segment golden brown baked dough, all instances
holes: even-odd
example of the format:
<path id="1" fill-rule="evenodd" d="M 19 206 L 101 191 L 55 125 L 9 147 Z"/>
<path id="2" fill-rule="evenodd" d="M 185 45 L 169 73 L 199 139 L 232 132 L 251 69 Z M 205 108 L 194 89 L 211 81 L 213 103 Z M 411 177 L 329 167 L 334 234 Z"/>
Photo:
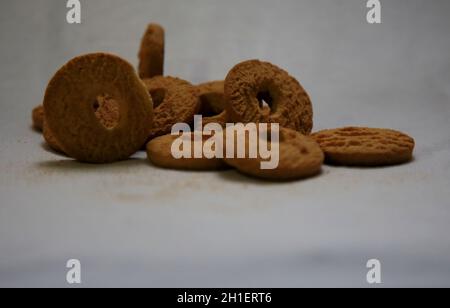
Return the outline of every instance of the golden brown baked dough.
<path id="1" fill-rule="evenodd" d="M 324 155 L 318 144 L 310 137 L 302 135 L 296 131 L 289 129 L 280 127 L 279 134 L 279 142 L 277 143 L 279 150 L 279 165 L 274 169 L 262 169 L 260 163 L 264 161 L 258 153 L 257 158 L 237 158 L 237 148 L 235 145 L 235 158 L 224 158 L 226 163 L 243 173 L 251 176 L 268 180 L 282 181 L 286 181 L 304 178 L 319 174 L 324 160 Z M 245 140 L 246 151 L 248 156 L 250 146 L 257 146 L 246 135 Z M 272 150 L 276 143 L 269 138 L 268 143 Z"/>
<path id="2" fill-rule="evenodd" d="M 172 133 L 171 132 L 172 126 L 177 123 L 183 123 L 192 124 L 194 119 L 194 115 L 199 111 L 200 105 L 196 89 L 188 82 L 179 78 L 158 76 L 151 79 L 145 79 L 143 83 L 147 86 L 147 90 L 151 95 L 155 104 L 154 115 L 154 124 L 149 136 L 150 140 L 156 137 Z"/>
<path id="3" fill-rule="evenodd" d="M 345 127 L 343 128 L 325 130 L 314 133 L 312 137 L 318 142 L 325 154 L 327 163 L 339 165 L 358 166 L 381 166 L 399 164 L 407 162 L 412 159 L 415 145 L 414 139 L 403 133 L 389 129 L 370 128 L 362 127 Z"/>
<path id="4" fill-rule="evenodd" d="M 147 151 L 148 159 L 155 165 L 163 168 L 183 170 L 197 170 L 202 171 L 223 169 L 226 165 L 221 158 L 206 158 L 203 154 L 202 158 L 185 158 L 175 159 L 172 154 L 172 143 L 180 136 L 168 135 L 155 138 L 147 144 Z M 187 138 L 187 142 L 190 142 L 191 146 L 191 157 L 194 157 L 194 147 L 196 142 L 193 137 L 193 133 L 191 133 L 180 138 Z M 201 137 L 202 142 L 212 137 L 203 135 Z"/>
<path id="5" fill-rule="evenodd" d="M 39 105 L 33 109 L 32 112 L 32 118 L 33 128 L 38 131 L 42 131 L 43 130 L 44 122 L 44 109 L 43 105 Z"/>
<path id="6" fill-rule="evenodd" d="M 139 54 L 139 75 L 141 79 L 145 79 L 150 78 L 157 76 L 162 76 L 164 72 L 164 60 L 165 38 L 165 32 L 163 27 L 157 24 L 149 24 L 147 29 L 142 39 Z"/>
<path id="7" fill-rule="evenodd" d="M 94 103 L 95 114 L 99 122 L 106 128 L 111 129 L 115 127 L 119 122 L 120 116 L 119 107 L 117 103 L 110 96 L 106 95 L 102 95 L 97 97 L 97 103 Z M 65 153 L 60 143 L 56 139 L 53 134 L 48 127 L 44 118 L 43 136 L 46 142 L 50 148 L 57 152 L 61 153 Z"/>
<path id="8" fill-rule="evenodd" d="M 113 55 L 102 53 L 96 53 L 78 57 L 70 61 L 59 70 L 51 80 L 46 91 L 44 101 L 45 117 L 48 127 L 67 155 L 83 162 L 98 163 L 107 163 L 129 158 L 133 154 L 144 144 L 150 132 L 152 125 L 152 100 L 147 90 L 131 65 L 123 59 Z M 120 119 L 114 128 L 108 128 L 101 124 L 95 114 L 98 95 L 107 95 L 111 97 L 117 102 L 120 112 Z"/>
<path id="9" fill-rule="evenodd" d="M 197 85 L 196 87 L 200 101 L 200 108 L 199 112 L 203 117 L 203 125 L 206 125 L 210 123 L 216 123 L 224 127 L 229 122 L 229 118 L 225 110 L 226 106 L 226 102 L 224 92 L 224 81 L 213 81 Z"/>
<path id="10" fill-rule="evenodd" d="M 313 114 L 312 105 L 309 96 L 296 79 L 292 77 L 285 71 L 267 62 L 262 62 L 258 60 L 249 60 L 241 63 L 235 66 L 228 74 L 225 81 L 225 96 L 228 101 L 227 107 L 227 111 L 233 122 L 276 123 L 283 127 L 290 128 L 304 134 L 309 134 L 313 126 Z M 271 113 L 268 115 L 264 113 L 261 103 L 264 99 L 271 109 Z"/>

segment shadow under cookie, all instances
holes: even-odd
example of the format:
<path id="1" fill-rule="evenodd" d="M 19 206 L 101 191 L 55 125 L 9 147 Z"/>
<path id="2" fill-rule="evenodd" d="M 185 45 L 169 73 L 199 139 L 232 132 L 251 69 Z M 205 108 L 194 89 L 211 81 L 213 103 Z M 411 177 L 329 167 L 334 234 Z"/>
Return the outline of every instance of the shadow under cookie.
<path id="1" fill-rule="evenodd" d="M 69 172 L 98 173 L 98 171 L 104 171 L 108 170 L 116 172 L 119 171 L 127 170 L 134 167 L 139 168 L 146 164 L 146 160 L 138 158 L 131 158 L 127 160 L 112 163 L 108 164 L 93 164 L 80 162 L 74 159 L 66 158 L 67 159 L 59 160 L 44 161 L 36 164 L 37 167 L 42 170 L 53 171 L 62 172 L 60 173 Z"/>

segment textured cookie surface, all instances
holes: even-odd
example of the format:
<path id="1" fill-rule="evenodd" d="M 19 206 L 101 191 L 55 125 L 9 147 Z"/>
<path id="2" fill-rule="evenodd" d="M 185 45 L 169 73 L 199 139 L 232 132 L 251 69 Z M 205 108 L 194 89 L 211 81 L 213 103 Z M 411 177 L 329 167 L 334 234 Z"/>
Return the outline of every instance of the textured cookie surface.
<path id="1" fill-rule="evenodd" d="M 97 103 L 94 107 L 96 116 L 100 123 L 105 127 L 109 129 L 113 129 L 119 122 L 120 118 L 120 112 L 118 103 L 110 96 L 106 94 L 107 95 L 101 95 L 97 97 Z"/>
<path id="2" fill-rule="evenodd" d="M 224 81 L 213 81 L 197 85 L 196 87 L 200 101 L 200 108 L 199 112 L 203 117 L 203 125 L 206 125 L 210 123 L 216 123 L 224 127 L 228 121 L 228 115 L 225 110 L 226 106 L 226 102 L 224 92 Z"/>
<path id="3" fill-rule="evenodd" d="M 43 131 L 44 121 L 44 109 L 43 105 L 39 105 L 32 110 L 32 118 L 33 128 L 39 131 Z"/>
<path id="4" fill-rule="evenodd" d="M 166 135 L 158 137 L 149 142 L 147 146 L 147 151 L 148 159 L 155 165 L 163 168 L 183 170 L 215 170 L 222 169 L 227 165 L 219 158 L 209 158 L 205 157 L 205 151 L 200 158 L 193 158 L 194 154 L 195 144 L 202 146 L 203 142 L 212 137 L 210 136 L 205 136 L 200 133 L 197 134 L 200 141 L 193 138 L 194 134 L 191 133 L 183 136 Z M 172 145 L 177 150 L 189 152 L 189 149 L 183 149 L 182 142 L 190 145 L 190 158 L 180 158 L 178 159 L 174 158 L 172 151 Z M 173 144 L 177 139 L 183 141 L 179 144 Z M 214 146 L 211 147 L 215 150 Z"/>
<path id="5" fill-rule="evenodd" d="M 379 166 L 399 164 L 407 162 L 412 159 L 415 142 L 413 138 L 403 133 L 394 130 L 362 127 L 346 127 L 344 128 L 325 130 L 312 134 L 312 137 L 318 142 L 325 154 L 327 163 L 339 165 L 360 166 Z"/>
<path id="6" fill-rule="evenodd" d="M 78 57 L 70 61 L 57 72 L 48 85 L 44 99 L 45 119 L 51 132 L 61 145 L 67 155 L 80 161 L 94 163 L 106 163 L 126 159 L 142 147 L 150 133 L 152 122 L 152 101 L 150 95 L 130 64 L 117 56 L 101 53 L 96 53 Z M 101 95 L 108 95 L 117 102 L 120 115 L 117 125 L 113 128 L 108 128 L 101 124 L 96 115 L 97 97 Z"/>
<path id="7" fill-rule="evenodd" d="M 111 129 L 115 127 L 119 122 L 120 116 L 119 107 L 117 103 L 110 97 L 106 95 L 102 95 L 97 97 L 97 103 L 94 103 L 95 114 L 99 122 L 106 128 Z M 48 146 L 55 151 L 59 153 L 65 153 L 60 143 L 56 139 L 54 135 L 50 130 L 44 118 L 43 132 L 43 136 Z"/>
<path id="8" fill-rule="evenodd" d="M 156 24 L 150 24 L 147 29 L 142 39 L 139 54 L 138 53 L 139 61 L 139 75 L 141 79 L 151 78 L 157 76 L 162 76 L 164 72 L 164 60 L 165 38 L 165 34 L 164 30 L 160 25 Z"/>
<path id="9" fill-rule="evenodd" d="M 318 144 L 310 137 L 305 136 L 294 130 L 284 128 L 280 128 L 278 142 L 269 138 L 266 139 L 268 147 L 276 153 L 276 148 L 279 148 L 279 159 L 278 166 L 274 169 L 262 169 L 260 164 L 264 161 L 268 161 L 270 159 L 263 159 L 258 153 L 257 158 L 238 158 L 237 153 L 237 146 L 235 146 L 235 154 L 234 158 L 224 158 L 226 163 L 243 173 L 255 177 L 269 180 L 280 181 L 286 181 L 304 178 L 319 174 L 324 160 L 324 155 Z M 249 146 L 258 147 L 254 140 L 249 139 L 250 134 L 245 136 L 245 145 L 247 156 L 249 153 Z M 257 143 L 260 143 L 261 138 L 266 138 L 266 133 L 259 134 Z M 235 137 L 236 138 L 242 132 L 238 132 Z M 229 135 L 228 129 L 226 134 Z M 272 135 L 269 132 L 268 136 Z"/>
<path id="10" fill-rule="evenodd" d="M 173 124 L 182 123 L 192 124 L 194 119 L 194 115 L 199 111 L 200 104 L 197 92 L 194 87 L 188 82 L 178 78 L 157 76 L 151 79 L 145 79 L 144 83 L 152 97 L 155 105 L 153 127 L 149 136 L 149 139 L 151 139 L 171 133 Z"/>
<path id="11" fill-rule="evenodd" d="M 233 122 L 278 123 L 283 127 L 290 128 L 305 134 L 309 134 L 313 126 L 313 114 L 312 105 L 309 96 L 296 79 L 291 76 L 285 71 L 269 63 L 256 60 L 251 60 L 236 65 L 229 73 L 225 81 L 225 96 L 229 103 L 227 110 Z M 267 101 L 271 109 L 271 113 L 267 114 L 263 112 L 261 100 Z"/>
<path id="12" fill-rule="evenodd" d="M 43 136 L 46 143 L 52 150 L 58 153 L 65 154 L 65 152 L 62 148 L 61 144 L 57 141 L 54 135 L 49 128 L 47 123 L 48 122 L 44 121 L 43 132 Z"/>

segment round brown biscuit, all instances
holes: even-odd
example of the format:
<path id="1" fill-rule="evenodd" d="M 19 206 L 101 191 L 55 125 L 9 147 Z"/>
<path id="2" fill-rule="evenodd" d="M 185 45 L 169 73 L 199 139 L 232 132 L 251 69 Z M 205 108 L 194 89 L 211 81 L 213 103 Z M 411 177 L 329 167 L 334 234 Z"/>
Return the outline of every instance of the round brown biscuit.
<path id="1" fill-rule="evenodd" d="M 107 95 L 101 95 L 97 97 L 97 103 L 94 103 L 95 114 L 100 123 L 106 128 L 111 129 L 115 127 L 119 123 L 120 115 L 119 107 L 116 101 Z M 59 153 L 65 153 L 60 143 L 56 139 L 54 135 L 50 130 L 44 119 L 43 136 L 48 146 L 53 150 Z"/>
<path id="2" fill-rule="evenodd" d="M 258 60 L 249 60 L 241 63 L 235 66 L 228 74 L 225 81 L 225 96 L 228 101 L 227 110 L 231 119 L 235 122 L 276 123 L 283 127 L 290 128 L 304 134 L 309 134 L 313 126 L 313 111 L 311 102 L 309 96 L 296 79 L 291 76 L 285 71 L 267 62 L 262 62 Z M 272 112 L 268 115 L 263 112 L 262 103 L 263 99 L 270 107 Z"/>
<path id="3" fill-rule="evenodd" d="M 94 163 L 106 163 L 126 159 L 136 152 L 145 142 L 150 132 L 152 124 L 152 101 L 150 95 L 130 64 L 117 56 L 103 53 L 96 53 L 78 57 L 70 61 L 59 70 L 51 80 L 47 88 L 44 99 L 45 119 L 49 128 L 64 150 L 67 155 L 80 161 Z M 106 93 L 117 102 L 120 113 L 120 118 L 116 126 L 110 129 L 101 124 L 95 114 L 97 101 L 97 97 Z"/>
<path id="4" fill-rule="evenodd" d="M 235 141 L 234 158 L 224 158 L 225 162 L 242 173 L 254 177 L 268 180 L 279 181 L 288 181 L 310 177 L 319 174 L 324 160 L 324 155 L 318 144 L 310 137 L 303 135 L 296 131 L 289 129 L 280 127 L 279 132 L 279 141 L 271 140 L 271 133 L 267 131 L 267 146 L 274 150 L 274 146 L 278 144 L 279 154 L 279 161 L 278 166 L 274 169 L 262 169 L 261 163 L 265 161 L 258 153 L 257 158 L 238 158 L 237 147 L 237 140 Z M 244 135 L 246 156 L 249 157 L 250 146 L 257 146 L 261 141 L 250 140 L 249 135 Z M 265 133 L 261 135 L 259 129 L 256 129 L 258 138 L 266 137 Z M 235 136 L 236 140 L 238 135 L 242 135 L 244 131 L 239 131 Z M 230 134 L 228 129 L 226 135 Z"/>
<path id="5" fill-rule="evenodd" d="M 190 133 L 182 136 L 167 135 L 161 136 L 154 139 L 147 144 L 147 151 L 148 159 L 155 165 L 164 168 L 182 170 L 195 170 L 202 171 L 223 169 L 226 165 L 221 158 L 206 158 L 203 153 L 202 158 L 194 158 L 194 146 L 197 141 L 193 139 L 194 133 Z M 172 144 L 179 138 L 188 138 L 185 142 L 190 142 L 191 148 L 191 158 L 184 158 L 176 159 L 172 154 Z M 210 136 L 200 135 L 202 142 L 212 137 Z"/>
<path id="6" fill-rule="evenodd" d="M 139 58 L 139 75 L 141 79 L 145 79 L 150 78 L 157 76 L 162 76 L 164 71 L 164 60 L 165 38 L 165 32 L 162 26 L 155 24 L 149 24 L 145 33 L 142 39 L 140 48 L 138 56 Z"/>
<path id="7" fill-rule="evenodd" d="M 39 105 L 32 110 L 32 118 L 33 128 L 37 130 L 38 131 L 43 131 L 44 121 L 44 109 L 43 105 Z"/>
<path id="8" fill-rule="evenodd" d="M 194 87 L 188 82 L 179 78 L 158 76 L 151 79 L 145 79 L 144 82 L 148 91 L 152 97 L 155 104 L 153 127 L 149 135 L 150 140 L 156 137 L 171 133 L 172 126 L 178 123 L 182 123 L 193 124 L 194 116 L 198 111 L 200 107 L 200 102 L 198 98 L 197 92 Z"/>
<path id="9" fill-rule="evenodd" d="M 399 164 L 407 162 L 412 159 L 415 142 L 413 138 L 401 132 L 389 129 L 370 128 L 362 127 L 345 127 L 343 128 L 325 130 L 314 133 L 312 137 L 318 142 L 325 154 L 327 163 L 335 165 L 360 166 L 383 166 Z"/>
<path id="10" fill-rule="evenodd" d="M 226 106 L 226 102 L 224 92 L 224 81 L 213 81 L 197 85 L 196 87 L 200 101 L 200 109 L 198 113 L 203 116 L 203 125 L 206 125 L 210 123 L 216 123 L 224 127 L 229 121 L 227 113 L 225 110 Z"/>

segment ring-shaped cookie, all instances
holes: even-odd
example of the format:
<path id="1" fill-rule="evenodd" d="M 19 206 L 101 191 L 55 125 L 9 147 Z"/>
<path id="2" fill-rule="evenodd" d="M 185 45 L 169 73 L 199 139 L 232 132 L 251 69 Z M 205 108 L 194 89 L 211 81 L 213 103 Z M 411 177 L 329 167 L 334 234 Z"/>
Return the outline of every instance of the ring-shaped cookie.
<path id="1" fill-rule="evenodd" d="M 154 115 L 153 128 L 148 136 L 150 140 L 156 137 L 171 133 L 172 126 L 178 123 L 182 123 L 193 124 L 194 116 L 198 111 L 200 106 L 200 102 L 195 87 L 188 82 L 179 78 L 158 76 L 151 79 L 145 79 L 144 83 L 154 102 Z"/>
<path id="2" fill-rule="evenodd" d="M 236 65 L 229 73 L 225 81 L 225 95 L 228 102 L 228 111 L 231 118 L 234 122 L 277 123 L 284 127 L 293 129 L 304 134 L 309 134 L 313 126 L 313 111 L 311 101 L 308 95 L 299 82 L 285 71 L 267 62 L 262 62 L 258 60 L 249 60 Z M 271 109 L 271 114 L 266 114 L 263 110 L 261 102 L 263 98 Z"/>
<path id="3" fill-rule="evenodd" d="M 145 142 L 150 132 L 152 125 L 152 101 L 150 95 L 130 64 L 117 56 L 103 53 L 96 53 L 78 57 L 70 61 L 59 70 L 51 80 L 47 88 L 44 99 L 45 119 L 51 132 L 61 145 L 67 155 L 80 161 L 92 163 L 107 163 L 126 159 L 140 149 Z M 97 96 L 106 94 L 110 96 L 118 103 L 120 115 L 118 123 L 114 128 L 110 129 L 101 124 L 95 114 L 95 107 L 97 103 Z"/>

